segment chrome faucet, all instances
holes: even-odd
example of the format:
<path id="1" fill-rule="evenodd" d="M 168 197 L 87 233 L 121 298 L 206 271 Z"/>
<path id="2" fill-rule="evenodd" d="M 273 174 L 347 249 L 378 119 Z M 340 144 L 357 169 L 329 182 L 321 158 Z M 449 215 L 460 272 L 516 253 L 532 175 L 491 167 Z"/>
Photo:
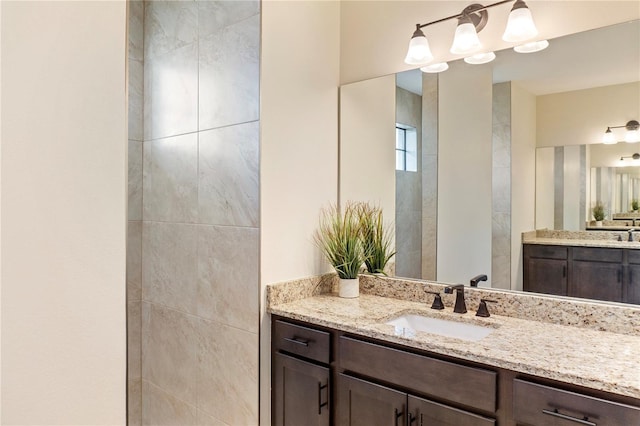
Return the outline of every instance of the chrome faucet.
<path id="1" fill-rule="evenodd" d="M 464 290 L 465 286 L 461 284 L 445 287 L 444 292 L 447 294 L 452 294 L 455 289 L 456 293 L 456 298 L 454 308 L 454 313 L 462 313 L 462 314 L 467 312 L 465 300 L 464 295 Z"/>

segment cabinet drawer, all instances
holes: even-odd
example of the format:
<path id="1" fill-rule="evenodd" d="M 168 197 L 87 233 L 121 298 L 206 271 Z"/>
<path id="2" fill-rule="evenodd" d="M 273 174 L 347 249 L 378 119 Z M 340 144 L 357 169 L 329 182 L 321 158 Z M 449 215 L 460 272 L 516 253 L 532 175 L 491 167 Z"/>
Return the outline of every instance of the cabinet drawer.
<path id="1" fill-rule="evenodd" d="M 497 373 L 490 371 L 457 364 L 353 339 L 341 336 L 339 346 L 341 367 L 347 370 L 368 376 L 424 394 L 493 413 L 496 408 L 496 397 Z"/>
<path id="2" fill-rule="evenodd" d="M 559 260 L 567 259 L 567 247 L 549 245 L 545 245 L 525 244 L 524 247 L 525 255 L 531 257 L 551 259 L 561 259 Z"/>
<path id="3" fill-rule="evenodd" d="M 275 321 L 275 334 L 273 337 L 276 350 L 281 350 L 298 355 L 327 364 L 329 363 L 330 353 L 330 333 L 317 330 L 278 320 Z"/>
<path id="4" fill-rule="evenodd" d="M 586 261 L 609 262 L 622 263 L 622 249 L 591 248 L 581 247 L 572 247 L 572 259 L 575 260 Z"/>
<path id="5" fill-rule="evenodd" d="M 514 382 L 514 419 L 518 424 L 529 425 L 570 426 L 582 425 L 587 426 L 603 425 L 610 426 L 617 426 L 640 425 L 640 408 L 613 402 L 576 393 L 536 384 L 517 379 Z"/>
<path id="6" fill-rule="evenodd" d="M 636 249 L 627 249 L 628 259 L 628 263 L 636 264 L 640 264 L 640 250 Z"/>
<path id="7" fill-rule="evenodd" d="M 409 412 L 412 420 L 417 420 L 419 425 L 457 426 L 495 426 L 495 420 L 464 411 L 431 401 L 409 395 L 408 400 Z"/>

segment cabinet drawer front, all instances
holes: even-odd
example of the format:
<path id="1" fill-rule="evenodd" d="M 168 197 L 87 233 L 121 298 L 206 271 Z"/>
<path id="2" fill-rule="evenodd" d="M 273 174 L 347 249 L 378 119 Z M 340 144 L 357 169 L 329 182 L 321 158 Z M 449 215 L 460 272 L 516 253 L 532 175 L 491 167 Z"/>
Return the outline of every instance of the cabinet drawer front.
<path id="1" fill-rule="evenodd" d="M 340 337 L 340 367 L 350 371 L 372 377 L 425 394 L 489 412 L 493 413 L 496 408 L 496 397 L 497 373 L 491 371 L 459 365 L 457 364 L 353 339 L 346 337 Z"/>
<path id="2" fill-rule="evenodd" d="M 313 329 L 285 322 L 280 320 L 276 320 L 275 327 L 275 336 L 273 336 L 276 350 L 281 350 L 298 355 L 327 364 L 329 363 L 330 353 L 330 333 Z"/>
<path id="3" fill-rule="evenodd" d="M 548 245 L 524 244 L 525 255 L 532 257 L 551 259 L 561 259 L 559 260 L 567 259 L 567 247 L 559 246 Z"/>
<path id="4" fill-rule="evenodd" d="M 445 405 L 413 396 L 408 396 L 409 414 L 413 419 L 417 420 L 417 425 L 459 426 L 495 426 L 495 420 L 477 415 Z"/>
<path id="5" fill-rule="evenodd" d="M 517 379 L 514 382 L 514 418 L 516 422 L 527 425 L 574 426 L 580 425 L 617 426 L 640 425 L 640 408 L 613 402 L 576 393 L 536 384 Z"/>
<path id="6" fill-rule="evenodd" d="M 575 260 L 622 263 L 622 250 L 620 249 L 594 248 L 580 247 L 572 247 L 572 259 Z"/>
<path id="7" fill-rule="evenodd" d="M 640 264 L 640 250 L 636 249 L 627 249 L 628 258 L 628 262 L 631 263 L 636 264 Z"/>

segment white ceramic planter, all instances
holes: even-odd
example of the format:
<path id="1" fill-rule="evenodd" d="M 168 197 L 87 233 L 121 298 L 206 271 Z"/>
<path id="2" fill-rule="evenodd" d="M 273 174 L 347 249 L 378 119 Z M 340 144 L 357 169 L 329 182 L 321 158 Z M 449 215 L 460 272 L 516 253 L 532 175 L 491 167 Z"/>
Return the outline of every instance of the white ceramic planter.
<path id="1" fill-rule="evenodd" d="M 359 277 L 354 279 L 339 279 L 339 296 L 343 298 L 355 298 L 359 297 Z"/>
<path id="2" fill-rule="evenodd" d="M 596 227 L 602 227 L 603 225 L 603 221 L 596 221 Z"/>

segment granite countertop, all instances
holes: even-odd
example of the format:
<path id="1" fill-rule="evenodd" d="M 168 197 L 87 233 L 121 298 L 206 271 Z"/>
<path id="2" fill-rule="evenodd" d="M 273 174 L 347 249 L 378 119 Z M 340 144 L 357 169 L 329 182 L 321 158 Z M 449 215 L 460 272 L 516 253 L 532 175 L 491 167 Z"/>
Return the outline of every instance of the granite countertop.
<path id="1" fill-rule="evenodd" d="M 466 314 L 454 314 L 449 306 L 443 311 L 430 310 L 428 304 L 360 293 L 360 297 L 355 299 L 344 299 L 332 294 L 323 294 L 268 306 L 269 313 L 343 331 L 493 366 L 640 399 L 640 336 L 623 334 L 541 322 L 496 315 L 486 318 L 477 318 L 471 308 Z M 383 324 L 388 320 L 405 313 L 413 313 L 438 318 L 466 322 L 496 328 L 489 336 L 473 342 L 405 329 L 396 330 L 393 326 Z"/>
<path id="2" fill-rule="evenodd" d="M 555 245 L 564 246 L 590 247 L 613 248 L 640 249 L 640 242 L 636 241 L 629 242 L 627 241 L 621 241 L 597 239 L 576 239 L 545 237 L 534 237 L 522 240 L 523 244 Z"/>

